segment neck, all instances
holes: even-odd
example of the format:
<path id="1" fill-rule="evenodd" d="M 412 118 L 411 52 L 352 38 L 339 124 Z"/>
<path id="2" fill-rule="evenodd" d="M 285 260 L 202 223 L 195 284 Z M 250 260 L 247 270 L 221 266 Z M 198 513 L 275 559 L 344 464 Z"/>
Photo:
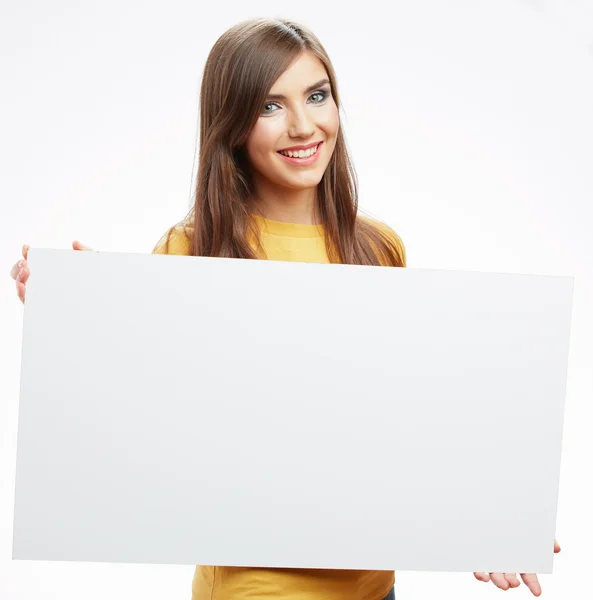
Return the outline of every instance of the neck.
<path id="1" fill-rule="evenodd" d="M 249 203 L 251 212 L 271 220 L 297 224 L 314 225 L 321 224 L 316 206 L 316 188 L 297 189 L 283 188 L 274 185 L 269 182 L 255 181 L 256 192 Z"/>

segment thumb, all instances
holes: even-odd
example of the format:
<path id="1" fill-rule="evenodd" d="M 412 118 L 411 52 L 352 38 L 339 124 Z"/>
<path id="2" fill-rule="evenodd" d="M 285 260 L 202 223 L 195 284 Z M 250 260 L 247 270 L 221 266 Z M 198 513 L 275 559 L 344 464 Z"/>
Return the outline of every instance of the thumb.
<path id="1" fill-rule="evenodd" d="M 72 242 L 72 246 L 74 250 L 75 250 L 85 251 L 83 250 L 89 251 L 93 249 L 87 246 L 86 246 L 79 242 L 79 241 L 76 240 Z"/>

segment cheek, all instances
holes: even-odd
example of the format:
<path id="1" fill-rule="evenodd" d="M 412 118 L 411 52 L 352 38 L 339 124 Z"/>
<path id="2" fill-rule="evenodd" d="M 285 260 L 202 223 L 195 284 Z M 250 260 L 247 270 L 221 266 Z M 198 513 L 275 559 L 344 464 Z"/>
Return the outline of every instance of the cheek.
<path id="1" fill-rule="evenodd" d="M 271 122 L 272 119 L 265 121 L 258 121 L 251 132 L 247 140 L 246 145 L 247 153 L 252 160 L 257 161 L 257 156 L 267 155 L 271 152 L 275 152 L 278 135 L 278 124 Z"/>
<path id="2" fill-rule="evenodd" d="M 339 112 L 335 104 L 336 103 L 332 103 L 322 117 L 319 123 L 319 125 L 325 132 L 328 137 L 333 137 L 337 136 L 339 129 L 340 125 Z"/>

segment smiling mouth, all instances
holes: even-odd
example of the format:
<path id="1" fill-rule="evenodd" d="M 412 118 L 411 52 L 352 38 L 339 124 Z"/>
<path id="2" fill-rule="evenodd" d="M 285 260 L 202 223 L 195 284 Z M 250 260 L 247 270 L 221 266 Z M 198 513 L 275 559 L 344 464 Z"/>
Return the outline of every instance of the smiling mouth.
<path id="1" fill-rule="evenodd" d="M 322 142 L 320 142 L 314 147 L 307 150 L 293 151 L 278 151 L 278 153 L 289 158 L 298 159 L 305 159 L 310 157 L 316 154 Z"/>

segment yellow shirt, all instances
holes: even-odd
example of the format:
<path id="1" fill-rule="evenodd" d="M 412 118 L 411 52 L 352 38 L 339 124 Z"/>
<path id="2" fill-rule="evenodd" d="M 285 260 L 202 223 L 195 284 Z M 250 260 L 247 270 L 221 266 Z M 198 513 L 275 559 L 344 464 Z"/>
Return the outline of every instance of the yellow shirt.
<path id="1" fill-rule="evenodd" d="M 247 568 L 241 567 L 196 566 L 192 585 L 192 600 L 381 600 L 388 594 L 395 582 L 394 571 Z M 262 244 L 269 260 L 324 263 L 330 263 L 325 248 L 323 228 L 318 226 L 286 223 L 255 217 L 260 229 Z M 189 242 L 180 226 L 173 230 L 169 243 L 168 254 L 188 255 L 190 250 Z M 398 235 L 384 225 L 376 222 L 384 230 L 393 235 L 403 253 L 405 266 L 405 249 Z M 152 253 L 165 253 L 165 238 L 161 238 Z"/>

